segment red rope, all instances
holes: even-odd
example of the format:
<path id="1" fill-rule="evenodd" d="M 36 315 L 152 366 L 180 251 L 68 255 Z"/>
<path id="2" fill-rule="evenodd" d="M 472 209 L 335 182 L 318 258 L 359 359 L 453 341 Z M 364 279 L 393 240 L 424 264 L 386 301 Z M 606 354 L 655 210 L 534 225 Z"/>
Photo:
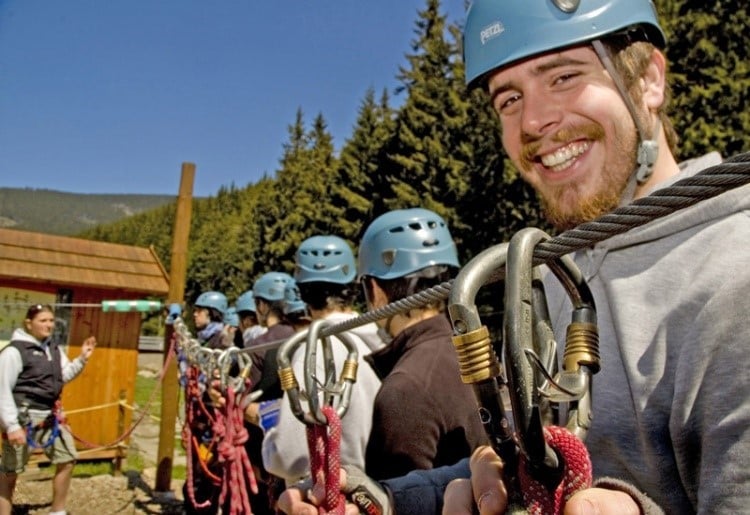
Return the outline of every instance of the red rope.
<path id="1" fill-rule="evenodd" d="M 533 515 L 561 515 L 566 501 L 577 491 L 590 487 L 592 483 L 592 466 L 588 452 L 583 442 L 565 428 L 556 426 L 549 426 L 544 428 L 544 436 L 549 445 L 561 455 L 564 461 L 564 467 L 563 478 L 554 491 L 550 491 L 541 483 L 530 476 L 527 471 L 527 462 L 522 455 L 519 466 L 519 478 L 525 504 L 529 513 Z"/>
<path id="2" fill-rule="evenodd" d="M 186 380 L 185 388 L 186 408 L 186 416 L 182 434 L 183 444 L 186 450 L 187 473 L 186 478 L 188 497 L 193 506 L 197 508 L 204 508 L 210 506 L 211 502 L 210 497 L 204 501 L 199 503 L 195 497 L 193 458 L 195 452 L 199 452 L 200 444 L 193 434 L 193 426 L 197 418 L 196 408 L 200 409 L 200 414 L 204 415 L 213 427 L 215 420 L 203 402 L 199 382 L 200 370 L 194 366 L 189 366 L 185 372 Z M 197 460 L 205 476 L 218 486 L 222 479 L 211 472 L 206 461 L 199 453 Z M 211 446 L 216 442 L 215 434 L 212 439 Z"/>
<path id="3" fill-rule="evenodd" d="M 340 446 L 342 430 L 340 418 L 332 406 L 325 406 L 320 408 L 327 420 L 327 425 L 321 424 L 307 425 L 307 436 L 313 482 L 315 484 L 323 483 L 325 487 L 325 500 L 319 508 L 319 515 L 343 515 L 345 511 L 345 498 L 339 487 L 340 475 Z"/>
<path id="4" fill-rule="evenodd" d="M 225 395 L 226 401 L 223 407 L 217 410 L 214 432 L 219 441 L 218 449 L 219 455 L 219 462 L 223 464 L 223 479 L 219 505 L 223 507 L 225 501 L 229 495 L 229 511 L 223 513 L 229 515 L 252 514 L 247 485 L 254 494 L 258 493 L 257 481 L 244 444 L 248 438 L 248 433 L 244 425 L 243 409 L 237 400 L 233 388 L 227 388 Z M 247 380 L 246 391 L 250 386 Z"/>

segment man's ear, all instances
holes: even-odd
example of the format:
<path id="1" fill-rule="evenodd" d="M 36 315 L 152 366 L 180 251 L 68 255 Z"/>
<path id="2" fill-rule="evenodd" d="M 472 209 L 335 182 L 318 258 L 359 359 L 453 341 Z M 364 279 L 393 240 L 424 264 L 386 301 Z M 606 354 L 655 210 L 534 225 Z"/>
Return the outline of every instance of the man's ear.
<path id="1" fill-rule="evenodd" d="M 370 286 L 370 291 L 372 295 L 370 301 L 373 306 L 377 308 L 387 305 L 389 301 L 385 292 L 374 278 L 370 277 L 368 279 Z"/>
<path id="2" fill-rule="evenodd" d="M 666 60 L 664 54 L 656 48 L 652 52 L 650 61 L 645 70 L 640 82 L 643 94 L 643 101 L 646 107 L 651 111 L 655 111 L 662 106 L 665 100 L 666 78 Z"/>

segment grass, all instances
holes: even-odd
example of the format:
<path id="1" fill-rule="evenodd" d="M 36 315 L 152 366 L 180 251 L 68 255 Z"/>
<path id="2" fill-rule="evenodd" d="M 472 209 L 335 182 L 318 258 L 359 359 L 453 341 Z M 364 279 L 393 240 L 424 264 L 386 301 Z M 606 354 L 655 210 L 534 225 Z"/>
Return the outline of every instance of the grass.
<path id="1" fill-rule="evenodd" d="M 158 377 L 148 377 L 137 374 L 135 383 L 134 402 L 138 410 L 142 409 L 146 406 L 150 399 L 152 394 L 155 396 L 149 408 L 149 414 L 153 417 L 159 418 L 160 414 L 160 410 L 162 393 L 160 388 L 154 394 L 154 389 L 158 387 Z"/>

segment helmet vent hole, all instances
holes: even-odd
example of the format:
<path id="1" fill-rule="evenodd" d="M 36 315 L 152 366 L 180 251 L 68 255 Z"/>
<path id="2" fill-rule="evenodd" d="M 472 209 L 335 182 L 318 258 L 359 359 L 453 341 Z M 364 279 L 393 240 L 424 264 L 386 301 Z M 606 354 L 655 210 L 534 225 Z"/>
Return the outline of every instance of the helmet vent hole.
<path id="1" fill-rule="evenodd" d="M 431 247 L 439 245 L 439 240 L 432 238 L 434 239 L 424 240 L 422 244 L 425 247 Z"/>
<path id="2" fill-rule="evenodd" d="M 399 233 L 404 232 L 404 228 L 402 227 L 394 227 L 389 230 L 390 233 Z"/>

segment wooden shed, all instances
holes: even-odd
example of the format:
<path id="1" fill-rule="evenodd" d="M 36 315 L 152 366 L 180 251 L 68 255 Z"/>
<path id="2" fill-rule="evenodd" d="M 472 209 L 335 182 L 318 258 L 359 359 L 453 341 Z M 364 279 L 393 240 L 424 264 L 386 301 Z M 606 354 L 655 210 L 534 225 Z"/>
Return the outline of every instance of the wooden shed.
<path id="1" fill-rule="evenodd" d="M 100 306 L 106 300 L 165 299 L 169 288 L 169 276 L 152 249 L 0 228 L 0 342 L 8 339 L 13 329 L 20 326 L 28 306 L 37 303 L 56 304 L 56 328 L 70 358 L 75 358 L 80 352 L 80 345 L 87 336 L 94 335 L 98 342 L 97 348 L 81 375 L 64 387 L 63 404 L 74 435 L 85 442 L 77 444 L 82 458 L 115 458 L 124 456 L 122 448 L 91 450 L 93 444 L 103 445 L 115 442 L 131 424 L 133 417 L 131 410 L 121 408 L 117 403 L 123 398 L 132 407 L 138 358 L 138 344 L 141 327 L 141 312 L 104 312 Z"/>

